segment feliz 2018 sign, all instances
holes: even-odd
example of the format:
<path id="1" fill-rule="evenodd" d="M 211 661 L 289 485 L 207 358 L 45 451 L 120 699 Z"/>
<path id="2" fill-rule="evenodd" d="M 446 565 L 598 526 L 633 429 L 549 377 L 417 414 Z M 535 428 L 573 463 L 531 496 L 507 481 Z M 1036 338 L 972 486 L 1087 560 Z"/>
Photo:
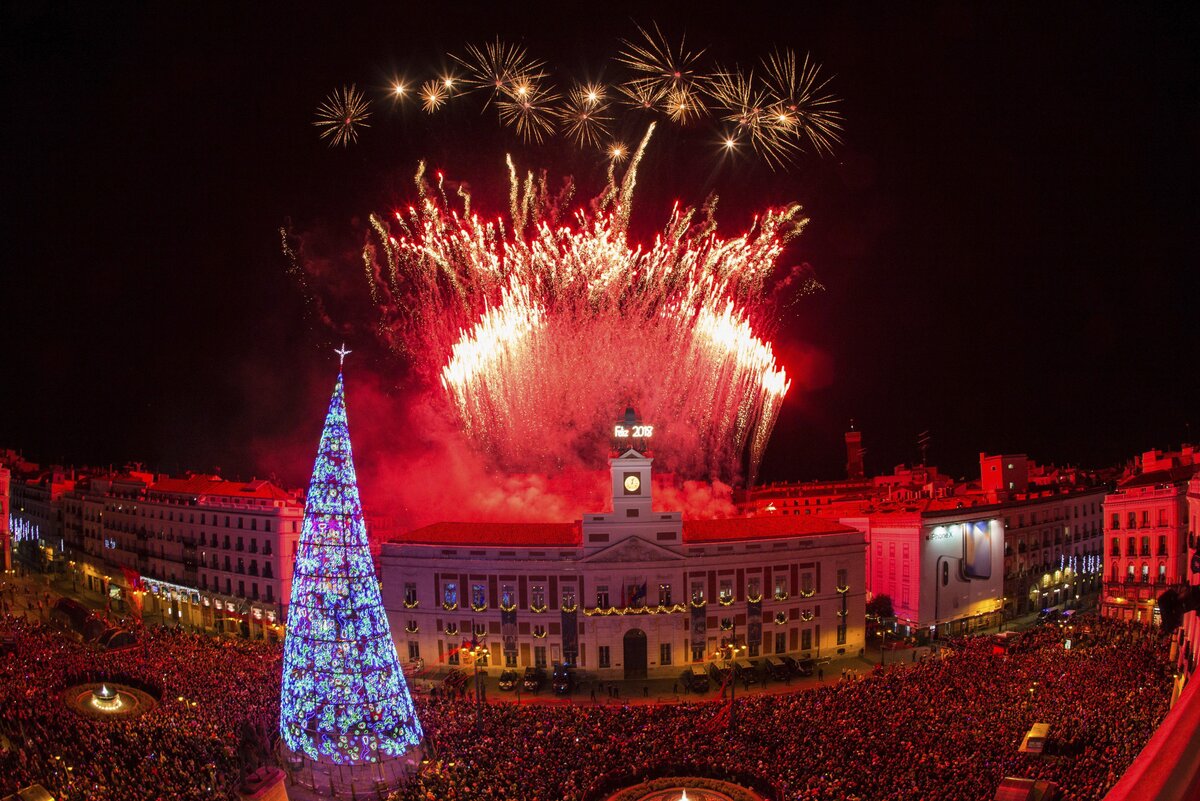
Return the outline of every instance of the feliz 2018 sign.
<path id="1" fill-rule="evenodd" d="M 614 428 L 614 437 L 619 439 L 630 438 L 651 438 L 653 434 L 654 425 L 639 425 L 627 426 L 618 424 Z"/>

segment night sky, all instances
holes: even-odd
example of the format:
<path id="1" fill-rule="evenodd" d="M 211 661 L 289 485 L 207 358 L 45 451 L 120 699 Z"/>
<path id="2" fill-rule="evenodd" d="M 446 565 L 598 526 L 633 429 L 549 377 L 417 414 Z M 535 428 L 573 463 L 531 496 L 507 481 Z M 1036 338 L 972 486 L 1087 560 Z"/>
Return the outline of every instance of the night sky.
<path id="1" fill-rule="evenodd" d="M 1101 466 L 1200 434 L 1200 283 L 1197 279 L 1200 37 L 1194 20 L 1165 8 L 1085 3 L 772 4 L 764 13 L 735 2 L 721 15 L 694 10 L 711 5 L 493 4 L 504 12 L 470 13 L 466 3 L 390 3 L 372 12 L 334 3 L 317 13 L 289 5 L 172 3 L 141 14 L 126 6 L 8 2 L 0 11 L 4 89 L 4 246 L 0 314 L 5 333 L 0 442 L 42 462 L 119 464 L 134 459 L 164 471 L 221 466 L 228 476 L 274 472 L 297 485 L 308 473 L 337 358 L 325 347 L 347 334 L 361 370 L 398 395 L 405 391 L 403 371 L 345 321 L 332 333 L 310 319 L 280 252 L 278 229 L 287 220 L 347 252 L 347 283 L 357 280 L 362 218 L 408 196 L 417 159 L 472 181 L 478 203 L 504 209 L 503 153 L 598 186 L 604 166 L 561 145 L 528 149 L 473 109 L 428 121 L 418 110 L 393 115 L 382 102 L 358 146 L 331 151 L 311 126 L 315 108 L 333 88 L 352 81 L 380 97 L 396 71 L 427 77 L 466 42 L 513 38 L 580 78 L 616 52 L 618 39 L 653 19 L 726 62 L 749 62 L 778 44 L 809 52 L 830 72 L 846 116 L 846 142 L 832 158 L 804 160 L 791 172 L 774 173 L 752 162 L 719 167 L 705 134 L 665 133 L 650 145 L 639 184 L 634 228 L 653 232 L 676 197 L 695 204 L 715 189 L 724 232 L 734 232 L 766 204 L 801 201 L 812 221 L 783 263 L 810 263 L 828 290 L 787 307 L 776 346 L 785 364 L 816 364 L 811 388 L 795 388 L 786 402 L 762 471 L 767 479 L 834 477 L 842 470 L 841 436 L 851 416 L 865 433 L 868 470 L 885 471 L 916 456 L 916 434 L 932 431 L 931 461 L 958 475 L 976 472 L 978 451 L 1026 452 L 1038 460 Z M 264 459 L 274 443 L 299 443 L 302 459 Z"/>

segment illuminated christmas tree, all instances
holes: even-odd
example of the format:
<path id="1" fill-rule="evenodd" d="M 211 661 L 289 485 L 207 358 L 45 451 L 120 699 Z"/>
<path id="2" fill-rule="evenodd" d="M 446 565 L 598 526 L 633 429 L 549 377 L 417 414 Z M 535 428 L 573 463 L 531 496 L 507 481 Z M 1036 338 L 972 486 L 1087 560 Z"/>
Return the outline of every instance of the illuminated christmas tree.
<path id="1" fill-rule="evenodd" d="M 369 550 L 352 457 L 342 376 L 339 372 L 321 438 L 305 505 L 305 516 L 295 561 L 283 665 L 280 728 L 286 746 L 319 762 L 346 765 L 382 762 L 404 755 L 421 744 L 422 732 L 398 659 Z M 345 348 L 338 352 L 344 361 Z"/>

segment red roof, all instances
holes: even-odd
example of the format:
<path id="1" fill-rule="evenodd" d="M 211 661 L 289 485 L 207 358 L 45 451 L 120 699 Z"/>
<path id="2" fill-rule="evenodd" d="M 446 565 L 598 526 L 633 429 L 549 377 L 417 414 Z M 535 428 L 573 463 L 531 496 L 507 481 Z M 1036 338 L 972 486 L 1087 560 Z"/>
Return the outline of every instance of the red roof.
<path id="1" fill-rule="evenodd" d="M 439 522 L 403 534 L 390 541 L 402 544 L 437 545 L 456 545 L 490 547 L 521 546 L 578 547 L 582 541 L 579 525 L 575 523 L 485 523 Z"/>
<path id="2" fill-rule="evenodd" d="M 683 525 L 683 538 L 685 543 L 699 543 L 780 538 L 792 536 L 851 533 L 856 530 L 829 519 L 809 515 L 799 516 L 773 515 L 763 516 L 705 520 L 684 520 Z"/>
<path id="3" fill-rule="evenodd" d="M 1200 475 L 1200 465 L 1182 465 L 1140 474 L 1132 477 L 1118 484 L 1118 489 L 1124 489 L 1142 486 L 1150 486 L 1160 484 L 1170 484 L 1188 481 L 1194 475 Z"/>
<path id="4" fill-rule="evenodd" d="M 225 481 L 216 476 L 196 475 L 184 478 L 164 478 L 155 483 L 149 488 L 149 492 L 204 496 L 237 497 L 276 500 L 288 500 L 294 497 L 270 482 L 263 480 L 248 482 Z"/>

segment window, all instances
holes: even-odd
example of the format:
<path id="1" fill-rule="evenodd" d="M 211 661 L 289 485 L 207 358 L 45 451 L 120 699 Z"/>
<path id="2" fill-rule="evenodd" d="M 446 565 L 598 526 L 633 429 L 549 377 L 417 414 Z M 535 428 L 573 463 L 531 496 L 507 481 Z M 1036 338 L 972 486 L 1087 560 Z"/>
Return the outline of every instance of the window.
<path id="1" fill-rule="evenodd" d="M 417 603 L 417 587 L 415 582 L 405 582 L 404 603 L 408 606 L 415 606 Z"/>
<path id="2" fill-rule="evenodd" d="M 1127 538 L 1127 543 L 1126 556 L 1136 556 L 1136 538 L 1131 536 Z"/>
<path id="3" fill-rule="evenodd" d="M 517 667 L 517 651 L 504 651 L 504 661 L 505 667 L 512 668 Z"/>
<path id="4" fill-rule="evenodd" d="M 237 561 L 237 572 L 240 574 L 245 574 L 244 559 L 245 558 L 239 557 Z"/>
<path id="5" fill-rule="evenodd" d="M 239 580 L 238 585 L 238 596 L 244 598 L 246 594 L 245 591 L 245 587 L 244 580 Z"/>
<path id="6" fill-rule="evenodd" d="M 611 605 L 609 601 L 609 590 L 607 585 L 598 585 L 596 588 L 596 608 L 606 609 L 610 607 Z"/>
<path id="7" fill-rule="evenodd" d="M 837 570 L 837 589 L 848 588 L 848 570 L 844 568 Z"/>
<path id="8" fill-rule="evenodd" d="M 671 651 L 671 643 L 660 643 L 660 665 L 667 666 L 672 664 L 671 660 L 672 656 Z"/>
<path id="9" fill-rule="evenodd" d="M 671 585 L 668 583 L 660 583 L 658 590 L 658 602 L 660 606 L 669 606 L 672 604 L 671 591 Z"/>
<path id="10" fill-rule="evenodd" d="M 447 663 L 451 665 L 460 665 L 460 654 L 458 648 L 450 648 L 447 658 Z"/>
<path id="11" fill-rule="evenodd" d="M 789 596 L 788 591 L 788 582 L 786 574 L 776 573 L 774 579 L 774 596 L 776 600 L 787 600 Z"/>
<path id="12" fill-rule="evenodd" d="M 598 646 L 598 663 L 600 668 L 607 668 L 611 666 L 610 659 L 610 646 Z"/>
<path id="13" fill-rule="evenodd" d="M 1158 550 L 1157 555 L 1161 556 L 1165 556 L 1168 554 L 1167 545 L 1167 539 L 1166 535 L 1158 535 Z"/>
<path id="14" fill-rule="evenodd" d="M 1136 569 L 1135 565 L 1131 562 L 1128 566 L 1127 571 L 1127 578 L 1128 582 L 1133 583 L 1136 579 Z"/>
<path id="15" fill-rule="evenodd" d="M 541 668 L 545 668 L 547 664 L 546 652 L 547 650 L 545 646 L 538 645 L 534 647 L 534 661 L 535 667 Z"/>
<path id="16" fill-rule="evenodd" d="M 847 641 L 847 626 L 843 623 L 837 627 L 837 645 L 845 645 Z"/>
<path id="17" fill-rule="evenodd" d="M 250 563 L 249 574 L 253 576 L 258 576 L 258 564 L 256 559 L 252 559 Z"/>
<path id="18" fill-rule="evenodd" d="M 748 599 L 751 600 L 761 600 L 761 578 L 758 576 L 748 577 L 746 590 Z"/>
<path id="19" fill-rule="evenodd" d="M 501 585 L 501 598 L 500 603 L 503 608 L 511 610 L 515 604 L 515 596 L 513 586 L 509 584 Z"/>
<path id="20" fill-rule="evenodd" d="M 265 599 L 269 602 L 273 602 L 273 585 L 268 584 L 266 587 Z M 269 569 L 270 565 L 267 565 L 268 570 Z"/>
<path id="21" fill-rule="evenodd" d="M 705 603 L 704 589 L 704 583 L 702 580 L 692 581 L 691 590 L 691 601 L 694 606 L 699 606 Z"/>
<path id="22" fill-rule="evenodd" d="M 812 629 L 803 629 L 801 633 L 801 650 L 807 651 L 812 649 Z"/>
<path id="23" fill-rule="evenodd" d="M 1131 529 L 1136 528 L 1136 512 L 1128 512 L 1127 517 L 1127 527 Z"/>
<path id="24" fill-rule="evenodd" d="M 1141 568 L 1141 579 L 1144 584 L 1149 582 L 1149 565 L 1143 562 Z"/>
<path id="25" fill-rule="evenodd" d="M 783 653 L 786 649 L 786 637 L 784 632 L 776 632 L 774 640 L 774 653 Z"/>
<path id="26" fill-rule="evenodd" d="M 273 574 L 272 565 L 270 562 L 265 562 L 263 568 L 263 577 L 268 579 L 273 578 Z"/>
<path id="27" fill-rule="evenodd" d="M 487 603 L 486 592 L 486 586 L 483 584 L 472 584 L 471 593 L 471 603 L 473 608 L 480 609 L 485 608 Z"/>
<path id="28" fill-rule="evenodd" d="M 408 660 L 413 661 L 420 659 L 420 653 L 419 642 L 415 640 L 408 640 Z"/>
<path id="29" fill-rule="evenodd" d="M 271 531 L 271 523 L 270 519 L 268 519 L 264 521 L 264 531 L 269 532 Z"/>
<path id="30" fill-rule="evenodd" d="M 1150 536 L 1141 536 L 1141 556 L 1150 556 Z"/>
<path id="31" fill-rule="evenodd" d="M 532 586 L 531 601 L 531 608 L 535 610 L 543 610 L 547 608 L 545 586 L 540 584 L 536 584 Z"/>
<path id="32" fill-rule="evenodd" d="M 576 608 L 576 593 L 574 585 L 564 585 L 561 594 L 561 606 L 568 611 Z"/>
<path id="33" fill-rule="evenodd" d="M 1117 557 L 1120 556 L 1120 543 L 1119 538 L 1113 538 L 1112 543 L 1111 556 Z"/>
<path id="34" fill-rule="evenodd" d="M 705 659 L 705 647 L 703 642 L 693 642 L 691 646 L 691 657 L 693 662 L 703 662 Z"/>
<path id="35" fill-rule="evenodd" d="M 257 530 L 257 519 L 252 517 L 251 522 L 251 530 Z"/>
<path id="36" fill-rule="evenodd" d="M 456 582 L 445 582 L 443 589 L 443 603 L 444 607 L 456 607 L 458 601 L 457 586 Z"/>
<path id="37" fill-rule="evenodd" d="M 721 579 L 719 587 L 719 600 L 724 605 L 732 604 L 734 600 L 734 595 L 732 583 L 732 579 Z"/>

